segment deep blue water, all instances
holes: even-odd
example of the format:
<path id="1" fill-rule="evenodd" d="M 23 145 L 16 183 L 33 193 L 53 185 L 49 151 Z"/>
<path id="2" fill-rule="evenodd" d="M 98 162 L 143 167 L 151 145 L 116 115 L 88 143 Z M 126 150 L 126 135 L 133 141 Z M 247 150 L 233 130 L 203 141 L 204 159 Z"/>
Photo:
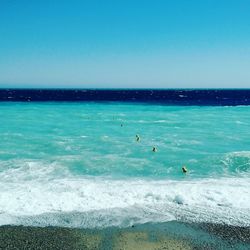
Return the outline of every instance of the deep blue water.
<path id="1" fill-rule="evenodd" d="M 226 105 L 230 106 L 239 105 L 250 105 L 250 89 L 163 89 L 165 90 L 159 89 L 0 89 L 0 101 L 109 101 L 132 102 L 159 103 L 169 105 L 219 105 L 221 106 Z"/>

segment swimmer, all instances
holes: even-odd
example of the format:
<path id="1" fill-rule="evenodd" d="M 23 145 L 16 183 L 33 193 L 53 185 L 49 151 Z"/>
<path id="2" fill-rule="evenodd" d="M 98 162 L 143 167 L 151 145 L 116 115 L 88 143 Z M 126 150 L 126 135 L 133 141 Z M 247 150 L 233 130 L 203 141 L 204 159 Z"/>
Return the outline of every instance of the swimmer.
<path id="1" fill-rule="evenodd" d="M 182 168 L 182 172 L 185 173 L 187 173 L 188 170 L 187 170 L 186 166 L 183 166 Z"/>
<path id="2" fill-rule="evenodd" d="M 153 152 L 157 152 L 157 148 L 155 147 L 153 147 L 152 150 Z"/>
<path id="3" fill-rule="evenodd" d="M 121 124 L 121 127 L 123 127 L 123 124 Z"/>
<path id="4" fill-rule="evenodd" d="M 139 135 L 136 135 L 136 141 L 139 142 L 140 140 L 140 139 Z"/>

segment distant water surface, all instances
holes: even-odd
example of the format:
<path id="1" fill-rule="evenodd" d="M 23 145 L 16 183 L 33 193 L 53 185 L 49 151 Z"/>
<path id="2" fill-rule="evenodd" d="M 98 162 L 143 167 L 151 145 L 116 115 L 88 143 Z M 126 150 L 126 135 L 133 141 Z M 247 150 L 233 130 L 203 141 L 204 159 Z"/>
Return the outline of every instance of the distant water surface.
<path id="1" fill-rule="evenodd" d="M 221 106 L 250 105 L 250 89 L 0 89 L 0 101 L 11 101 L 9 102 L 18 101 L 26 102 L 35 101 L 43 102 L 50 101 L 72 101 L 76 102 L 101 101 L 110 101 L 142 103 L 155 103 L 167 105 L 182 105 Z"/>

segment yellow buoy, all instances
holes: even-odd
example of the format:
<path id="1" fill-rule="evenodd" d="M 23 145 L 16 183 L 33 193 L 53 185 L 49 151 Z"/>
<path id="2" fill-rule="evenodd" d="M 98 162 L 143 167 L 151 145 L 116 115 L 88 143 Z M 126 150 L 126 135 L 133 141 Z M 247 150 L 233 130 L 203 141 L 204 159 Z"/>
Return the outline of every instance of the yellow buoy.
<path id="1" fill-rule="evenodd" d="M 136 141 L 139 142 L 140 140 L 140 139 L 139 135 L 136 135 Z"/>
<path id="2" fill-rule="evenodd" d="M 187 173 L 188 170 L 187 169 L 184 165 L 182 168 L 182 172 L 185 173 Z"/>

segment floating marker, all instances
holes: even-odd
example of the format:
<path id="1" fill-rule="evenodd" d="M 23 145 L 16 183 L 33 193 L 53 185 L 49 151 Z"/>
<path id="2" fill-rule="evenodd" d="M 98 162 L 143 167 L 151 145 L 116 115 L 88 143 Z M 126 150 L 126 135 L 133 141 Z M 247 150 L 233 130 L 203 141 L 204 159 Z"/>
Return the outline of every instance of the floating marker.
<path id="1" fill-rule="evenodd" d="M 182 168 L 182 172 L 185 173 L 187 173 L 188 170 L 187 169 L 184 165 Z"/>
<path id="2" fill-rule="evenodd" d="M 153 147 L 152 151 L 155 152 L 157 152 L 157 148 L 155 147 Z"/>
<path id="3" fill-rule="evenodd" d="M 136 141 L 139 142 L 140 140 L 140 139 L 139 135 L 136 135 Z"/>

